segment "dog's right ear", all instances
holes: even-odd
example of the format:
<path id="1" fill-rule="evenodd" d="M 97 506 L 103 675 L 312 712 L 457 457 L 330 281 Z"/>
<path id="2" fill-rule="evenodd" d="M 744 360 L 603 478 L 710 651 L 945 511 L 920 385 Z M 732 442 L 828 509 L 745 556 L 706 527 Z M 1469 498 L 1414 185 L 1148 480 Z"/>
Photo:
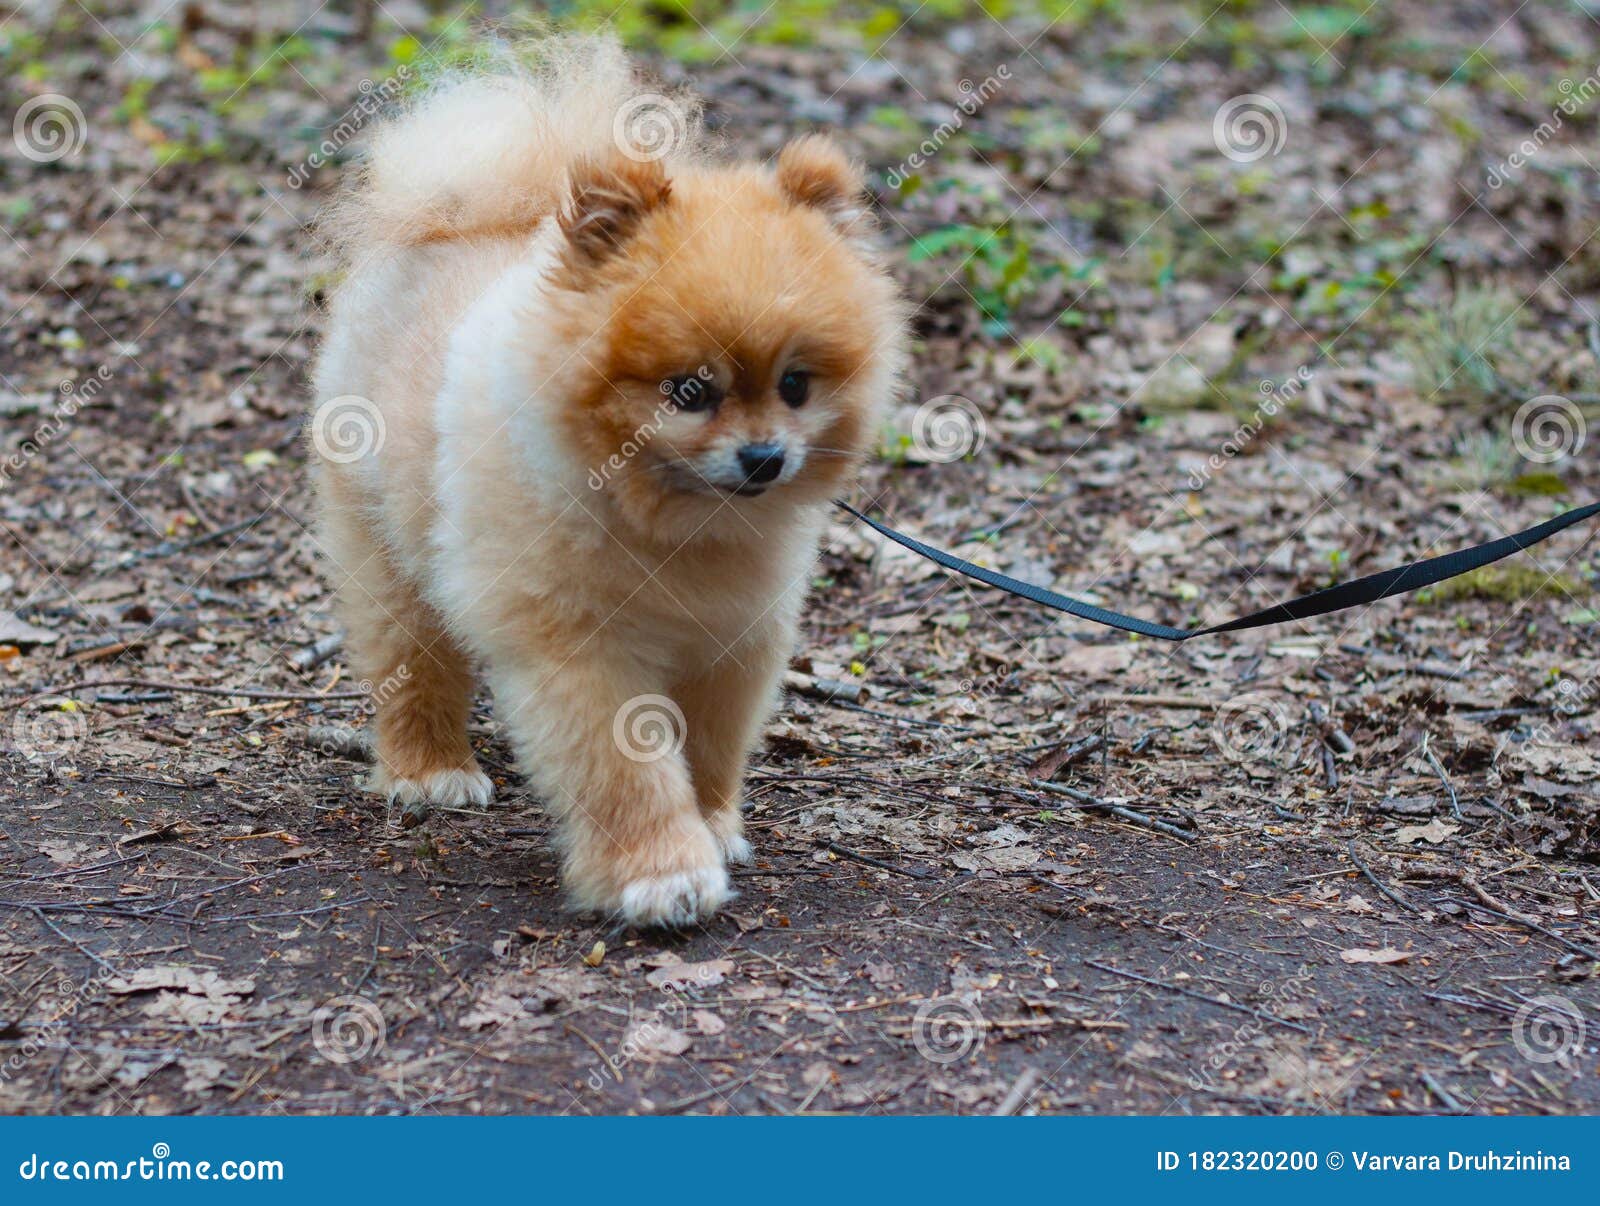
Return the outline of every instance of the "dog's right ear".
<path id="1" fill-rule="evenodd" d="M 648 214 L 668 200 L 672 186 L 660 161 L 639 161 L 620 155 L 579 160 L 570 167 L 570 197 L 560 216 L 560 224 L 570 249 L 573 264 L 593 267 L 621 250 Z"/>

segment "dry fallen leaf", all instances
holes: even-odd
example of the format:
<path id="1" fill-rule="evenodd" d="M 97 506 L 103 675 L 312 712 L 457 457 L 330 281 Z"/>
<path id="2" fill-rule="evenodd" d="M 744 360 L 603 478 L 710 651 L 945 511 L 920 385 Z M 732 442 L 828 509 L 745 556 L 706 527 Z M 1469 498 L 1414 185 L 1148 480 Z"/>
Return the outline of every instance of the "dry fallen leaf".
<path id="1" fill-rule="evenodd" d="M 1413 957 L 1414 952 L 1403 951 L 1390 947 L 1380 949 L 1350 948 L 1341 951 L 1342 961 L 1353 964 L 1365 963 L 1380 964 L 1390 964 L 1408 961 Z"/>
<path id="2" fill-rule="evenodd" d="M 646 981 L 654 987 L 662 989 L 687 990 L 707 988 L 721 983 L 734 968 L 734 962 L 726 958 L 694 963 L 678 963 L 659 968 L 646 976 Z"/>
<path id="3" fill-rule="evenodd" d="M 1397 844 L 1406 845 L 1413 844 L 1420 840 L 1434 844 L 1438 844 L 1459 832 L 1460 826 L 1437 818 L 1425 825 L 1405 826 L 1397 830 L 1393 838 Z"/>

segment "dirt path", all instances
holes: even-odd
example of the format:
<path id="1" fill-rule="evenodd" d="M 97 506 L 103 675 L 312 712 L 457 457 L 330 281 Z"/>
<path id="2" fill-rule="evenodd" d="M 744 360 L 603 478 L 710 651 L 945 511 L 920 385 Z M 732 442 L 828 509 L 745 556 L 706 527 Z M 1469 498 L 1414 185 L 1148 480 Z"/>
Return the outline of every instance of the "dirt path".
<path id="1" fill-rule="evenodd" d="M 303 226 L 339 175 L 319 145 L 353 104 L 466 49 L 465 28 L 401 11 L 367 40 L 333 15 L 152 28 L 129 3 L 49 28 L 0 25 L 7 111 L 52 92 L 83 112 L 81 147 L 57 159 L 0 155 L 0 424 L 6 440 L 0 519 L 0 1111 L 1588 1112 L 1600 1105 L 1600 861 L 1593 533 L 1571 532 L 1505 573 L 1314 624 L 1175 648 L 1131 641 L 971 589 L 842 525 L 830 534 L 790 698 L 770 729 L 749 794 L 756 859 L 728 913 L 689 935 L 622 933 L 561 911 L 544 815 L 524 793 L 486 705 L 473 736 L 500 789 L 493 807 L 404 828 L 357 785 L 364 769 L 345 739 L 365 710 L 336 650 L 307 520 L 299 418 L 328 264 Z M 1594 112 L 1576 110 L 1508 182 L 1486 177 L 1595 67 L 1570 58 L 1595 29 L 1576 9 L 1532 4 L 1516 19 L 1420 3 L 1385 7 L 1323 29 L 1167 7 L 1061 23 L 919 20 L 888 36 L 843 18 L 815 45 L 713 25 L 731 56 L 691 29 L 627 29 L 669 79 L 692 78 L 710 97 L 709 119 L 738 150 L 767 155 L 803 123 L 838 125 L 875 173 L 889 245 L 917 308 L 917 368 L 861 492 L 902 526 L 995 567 L 1172 623 L 1190 623 L 1524 526 L 1600 491 L 1588 422 L 1600 392 Z M 1228 98 L 1264 95 L 1280 110 L 1281 148 L 1227 153 L 1213 121 Z M 929 415 L 957 415 L 954 450 L 929 431 Z"/>

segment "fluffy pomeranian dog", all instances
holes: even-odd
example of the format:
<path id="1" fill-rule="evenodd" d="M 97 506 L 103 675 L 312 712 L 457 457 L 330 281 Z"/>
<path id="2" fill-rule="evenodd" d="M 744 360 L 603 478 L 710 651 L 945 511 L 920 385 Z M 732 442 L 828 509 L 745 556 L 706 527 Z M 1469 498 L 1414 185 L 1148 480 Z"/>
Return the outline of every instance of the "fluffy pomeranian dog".
<path id="1" fill-rule="evenodd" d="M 827 510 L 877 435 L 876 410 L 893 392 L 904 358 L 904 312 L 893 281 L 872 249 L 861 174 L 833 143 L 815 134 L 789 142 L 769 165 L 719 163 L 703 146 L 691 101 L 643 91 L 617 46 L 603 38 L 544 41 L 516 66 L 449 79 L 375 133 L 362 174 L 327 220 L 347 259 L 314 383 L 320 533 L 354 670 L 376 684 L 374 789 L 407 806 L 487 804 L 494 788 L 474 759 L 466 732 L 477 671 L 487 679 L 525 775 L 558 819 L 565 885 L 575 904 L 638 924 L 685 925 L 710 914 L 729 896 L 728 862 L 750 857 L 739 814 L 744 767 L 777 698 Z"/>

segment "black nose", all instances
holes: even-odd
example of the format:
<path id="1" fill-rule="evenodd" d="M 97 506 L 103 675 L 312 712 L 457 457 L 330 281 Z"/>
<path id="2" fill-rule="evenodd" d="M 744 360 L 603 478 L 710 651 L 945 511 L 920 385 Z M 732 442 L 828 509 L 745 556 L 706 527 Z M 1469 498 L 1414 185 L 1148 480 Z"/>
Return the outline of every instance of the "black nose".
<path id="1" fill-rule="evenodd" d="M 784 464 L 785 454 L 783 446 L 773 443 L 757 443 L 742 446 L 738 452 L 738 461 L 748 483 L 765 483 L 774 480 L 781 472 Z"/>

